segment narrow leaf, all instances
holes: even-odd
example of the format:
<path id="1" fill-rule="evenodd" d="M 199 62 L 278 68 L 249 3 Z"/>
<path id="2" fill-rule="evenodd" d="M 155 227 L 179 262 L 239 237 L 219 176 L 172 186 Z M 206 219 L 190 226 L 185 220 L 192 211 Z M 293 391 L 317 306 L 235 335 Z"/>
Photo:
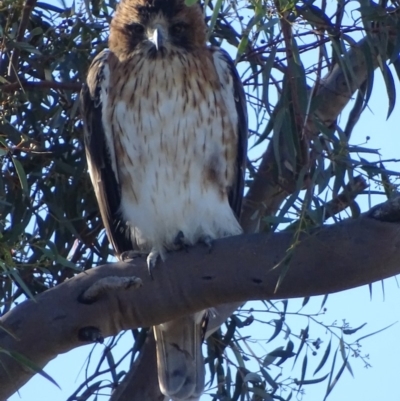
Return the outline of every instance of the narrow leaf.
<path id="1" fill-rule="evenodd" d="M 294 366 L 297 360 L 298 356 L 299 356 L 304 345 L 308 337 L 309 327 L 308 325 L 303 331 L 302 329 L 301 338 L 301 342 L 298 350 L 296 354 L 296 357 L 294 361 L 293 366 Z"/>
<path id="2" fill-rule="evenodd" d="M 327 293 L 324 297 L 322 302 L 321 303 L 320 309 L 321 307 L 321 310 L 324 306 L 328 298 L 328 294 Z"/>
<path id="3" fill-rule="evenodd" d="M 359 330 L 363 328 L 367 323 L 365 323 L 360 326 L 356 328 L 352 329 L 344 329 L 342 330 L 343 334 L 348 335 L 354 334 L 355 333 Z"/>
<path id="4" fill-rule="evenodd" d="M 385 330 L 386 330 L 394 325 L 398 323 L 399 322 L 395 322 L 379 330 L 366 335 L 361 337 L 356 340 L 356 342 L 358 342 L 364 339 L 379 333 Z"/>
<path id="5" fill-rule="evenodd" d="M 328 359 L 329 355 L 330 355 L 331 347 L 331 340 L 330 340 L 326 349 L 325 350 L 324 354 L 319 364 L 315 370 L 313 374 L 315 375 L 324 365 Z"/>
<path id="6" fill-rule="evenodd" d="M 282 355 L 278 355 L 278 352 L 280 352 L 284 350 L 283 346 L 280 346 L 266 355 L 263 362 L 263 366 L 266 367 L 272 364 L 277 358 L 281 356 Z"/>
<path id="7" fill-rule="evenodd" d="M 382 75 L 384 79 L 385 84 L 388 98 L 389 102 L 388 108 L 387 119 L 390 116 L 395 106 L 396 102 L 396 91 L 393 76 L 388 66 L 384 63 L 380 64 Z"/>
<path id="8" fill-rule="evenodd" d="M 0 352 L 7 354 L 18 362 L 23 366 L 27 368 L 33 372 L 41 375 L 60 389 L 61 389 L 54 379 L 45 372 L 39 367 L 30 360 L 23 355 L 17 352 L 4 350 L 0 348 Z"/>
<path id="9" fill-rule="evenodd" d="M 333 389 L 335 385 L 336 385 L 344 370 L 346 366 L 347 362 L 346 360 L 342 365 L 334 379 L 329 386 L 326 394 L 324 399 L 325 401 L 327 397 Z"/>
<path id="10" fill-rule="evenodd" d="M 209 26 L 208 35 L 208 39 L 212 33 L 216 23 L 218 16 L 220 10 L 222 5 L 222 0 L 217 0 L 214 6 L 213 14 L 212 14 Z"/>
<path id="11" fill-rule="evenodd" d="M 306 380 L 304 380 L 300 382 L 296 382 L 296 384 L 300 386 L 305 385 L 310 385 L 319 383 L 324 381 L 329 375 L 329 373 L 324 376 L 320 378 L 316 379 Z"/>
<path id="12" fill-rule="evenodd" d="M 12 160 L 18 176 L 23 192 L 27 195 L 29 194 L 29 187 L 26 175 L 22 165 L 20 162 L 20 161 L 13 157 Z"/>
<path id="13" fill-rule="evenodd" d="M 275 329 L 273 334 L 267 342 L 268 343 L 272 341 L 272 340 L 278 336 L 282 329 L 283 325 L 283 320 L 281 319 L 279 320 L 273 320 L 273 321 L 275 325 Z"/>
<path id="14" fill-rule="evenodd" d="M 275 392 L 279 387 L 279 386 L 276 382 L 269 374 L 267 370 L 263 368 L 260 369 L 260 370 L 263 376 L 266 381 L 273 389 Z"/>
<path id="15" fill-rule="evenodd" d="M 308 360 L 307 353 L 303 359 L 301 374 L 301 378 L 300 383 L 304 381 L 306 373 L 307 366 L 308 362 Z M 301 388 L 301 383 L 300 386 Z"/>

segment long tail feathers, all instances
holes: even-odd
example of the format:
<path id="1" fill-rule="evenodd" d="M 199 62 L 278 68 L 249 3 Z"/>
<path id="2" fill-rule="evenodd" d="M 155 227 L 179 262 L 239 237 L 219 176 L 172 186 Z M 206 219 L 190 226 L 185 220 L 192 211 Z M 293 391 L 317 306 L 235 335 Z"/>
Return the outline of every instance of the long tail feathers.
<path id="1" fill-rule="evenodd" d="M 205 374 L 203 357 L 201 348 L 202 344 L 204 329 L 204 312 L 184 317 L 154 327 L 154 332 L 156 340 L 158 373 L 159 383 L 161 392 L 174 401 L 193 400 L 198 400 L 202 393 L 204 388 L 204 378 Z"/>

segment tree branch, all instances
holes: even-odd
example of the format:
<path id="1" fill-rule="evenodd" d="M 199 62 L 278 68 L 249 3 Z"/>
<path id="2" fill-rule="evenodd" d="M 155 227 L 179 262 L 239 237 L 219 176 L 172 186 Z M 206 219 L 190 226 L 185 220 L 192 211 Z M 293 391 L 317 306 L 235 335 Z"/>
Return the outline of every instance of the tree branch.
<path id="1" fill-rule="evenodd" d="M 337 64 L 329 74 L 318 84 L 318 88 L 314 96 L 319 99 L 314 115 L 321 123 L 328 127 L 332 125 L 354 94 L 366 80 L 369 72 L 365 54 L 371 53 L 372 66 L 375 70 L 378 66 L 378 52 L 370 47 L 366 37 L 353 46 L 344 57 L 348 60 L 347 64 L 352 66 L 351 78 L 348 71 L 343 71 L 341 65 Z M 271 141 L 264 154 L 257 173 L 245 198 L 242 211 L 243 225 L 245 232 L 257 232 L 263 216 L 274 214 L 279 208 L 284 199 L 293 192 L 296 187 L 296 178 L 291 170 L 286 169 L 283 160 L 276 161 L 273 146 L 273 141 Z M 314 123 L 312 118 L 308 118 L 306 130 L 309 137 L 317 135 L 320 130 Z M 382 24 L 382 29 L 392 29 L 389 24 Z M 279 177 L 277 163 L 281 165 L 282 173 Z M 388 35 L 392 41 L 396 35 Z M 393 16 L 387 15 L 388 20 Z M 281 154 L 286 154 L 282 149 Z"/>
<path id="2" fill-rule="evenodd" d="M 155 342 L 153 333 L 149 332 L 148 337 L 140 353 L 138 360 L 136 360 L 133 366 L 122 382 L 113 393 L 111 397 L 112 400 L 125 401 L 132 401 L 136 399 L 139 394 L 142 398 L 140 400 L 164 401 L 165 397 L 161 393 L 159 389 L 158 378 L 156 367 L 157 366 Z"/>
<path id="3" fill-rule="evenodd" d="M 83 273 L 40 295 L 34 300 L 29 300 L 17 306 L 5 315 L 0 322 L 3 328 L 14 334 L 18 340 L 0 329 L 0 348 L 20 353 L 41 367 L 58 354 L 87 343 L 79 340 L 79 333 L 83 328 L 94 327 L 105 337 L 128 329 L 151 326 L 184 315 L 225 303 L 259 299 L 277 299 L 310 296 L 335 292 L 366 284 L 392 276 L 399 273 L 400 247 L 400 199 L 396 198 L 356 220 L 349 220 L 302 234 L 300 242 L 294 248 L 288 271 L 278 291 L 273 291 L 284 266 L 275 266 L 285 258 L 292 243 L 293 233 L 259 234 L 231 237 L 216 241 L 214 251 L 210 255 L 202 245 L 191 248 L 188 253 L 182 252 L 171 253 L 166 261 L 158 266 L 153 272 L 154 280 L 149 279 L 145 259 L 138 259 L 133 263 L 119 263 L 104 265 Z M 143 288 L 110 291 L 91 304 L 78 302 L 82 293 L 98 281 L 109 276 L 129 277 L 136 276 L 143 280 Z M 27 381 L 33 374 L 5 354 L 0 354 L 0 400 L 5 399 Z M 395 222 L 380 222 L 371 216 L 380 217 L 379 209 L 384 210 L 385 221 L 390 220 Z M 387 216 L 390 209 L 392 217 Z"/>
<path id="4" fill-rule="evenodd" d="M 3 92 L 10 93 L 8 92 L 13 92 L 21 88 L 25 90 L 50 89 L 66 90 L 70 90 L 74 92 L 79 92 L 82 86 L 81 83 L 67 82 L 47 81 L 45 80 L 32 82 L 26 81 L 20 80 L 22 81 L 2 85 L 0 88 Z"/>

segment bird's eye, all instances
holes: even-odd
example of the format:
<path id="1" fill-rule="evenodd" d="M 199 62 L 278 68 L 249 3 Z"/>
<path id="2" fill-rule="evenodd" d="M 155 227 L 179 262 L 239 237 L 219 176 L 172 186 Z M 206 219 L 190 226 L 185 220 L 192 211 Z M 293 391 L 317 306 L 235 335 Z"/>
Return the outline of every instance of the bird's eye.
<path id="1" fill-rule="evenodd" d="M 129 30 L 133 33 L 138 35 L 142 35 L 144 33 L 145 29 L 143 25 L 137 23 L 133 23 L 129 25 L 128 26 Z"/>
<path id="2" fill-rule="evenodd" d="M 185 32 L 186 28 L 186 24 L 180 22 L 175 24 L 171 27 L 171 33 L 174 35 L 179 35 Z"/>

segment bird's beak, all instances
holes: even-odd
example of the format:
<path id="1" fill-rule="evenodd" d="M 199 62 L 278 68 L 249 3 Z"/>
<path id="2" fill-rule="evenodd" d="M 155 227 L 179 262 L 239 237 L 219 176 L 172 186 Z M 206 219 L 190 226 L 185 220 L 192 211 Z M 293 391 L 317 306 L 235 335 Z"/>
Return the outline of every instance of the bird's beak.
<path id="1" fill-rule="evenodd" d="M 163 43 L 163 37 L 161 29 L 159 27 L 155 27 L 155 28 L 150 37 L 149 36 L 149 40 L 155 45 L 157 51 L 162 47 Z"/>

